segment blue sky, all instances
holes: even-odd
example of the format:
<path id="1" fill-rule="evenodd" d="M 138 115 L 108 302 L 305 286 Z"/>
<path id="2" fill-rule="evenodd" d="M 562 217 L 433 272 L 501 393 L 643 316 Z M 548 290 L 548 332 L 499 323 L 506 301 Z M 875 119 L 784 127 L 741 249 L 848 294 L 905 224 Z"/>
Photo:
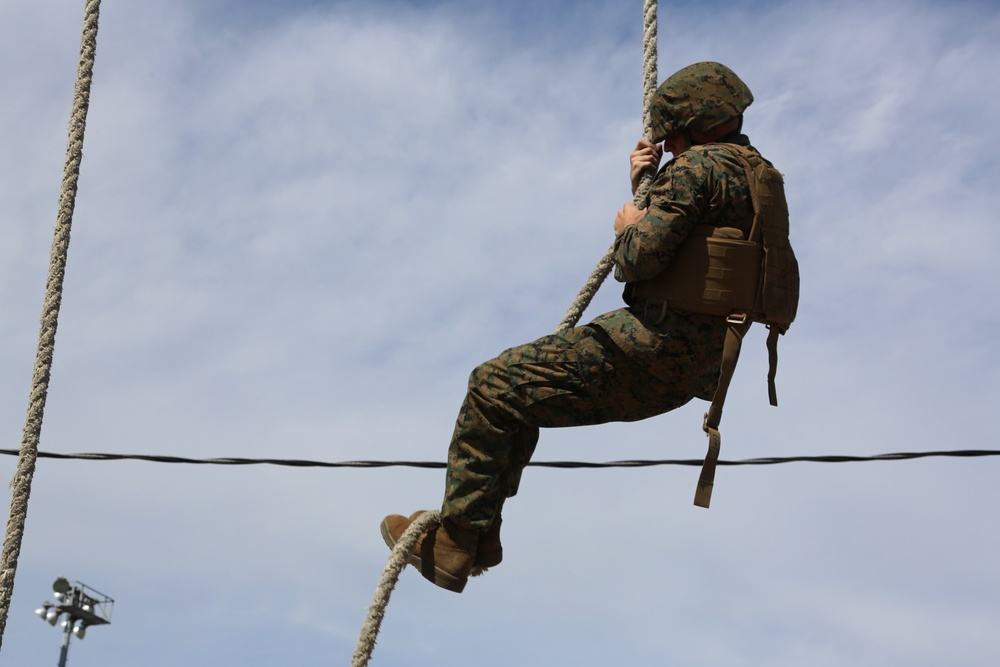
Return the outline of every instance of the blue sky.
<path id="1" fill-rule="evenodd" d="M 470 369 L 504 348 L 552 332 L 611 239 L 614 213 L 629 197 L 626 159 L 641 130 L 641 2 L 214 2 L 138 0 L 104 5 L 84 161 L 41 449 L 49 451 L 358 460 L 442 460 Z M 990 3 L 885 2 L 660 3 L 660 75 L 705 58 L 730 64 L 756 93 L 744 126 L 753 141 L 785 174 L 804 286 L 799 319 L 781 343 L 778 410 L 767 406 L 764 335 L 751 333 L 726 405 L 724 458 L 996 448 L 989 418 L 1000 383 L 996 248 L 1000 11 Z M 372 664 L 820 666 L 993 667 L 1000 652 L 1000 579 L 994 567 L 1000 539 L 991 519 L 999 460 L 932 459 L 910 462 L 721 469 L 710 511 L 691 506 L 697 472 L 687 468 L 579 471 L 528 469 L 521 492 L 504 510 L 505 563 L 454 596 L 405 571 L 390 606 Z M 377 526 L 383 515 L 436 507 L 443 492 L 441 471 L 232 468 L 42 460 L 38 465 L 1 663 L 19 665 L 56 660 L 60 634 L 32 614 L 58 575 L 79 580 L 117 599 L 114 621 L 71 645 L 71 665 L 211 665 L 347 664 L 386 557 Z M 0 77 L 9 92 L 0 111 L 0 432 L 9 449 L 20 443 L 62 167 L 83 2 L 10 0 L 0 5 Z M 704 454 L 700 403 L 650 421 L 543 433 L 538 460 L 697 458 Z M 620 306 L 620 286 L 607 283 L 584 318 Z M 0 457 L 0 474 L 13 475 L 15 457 Z"/>

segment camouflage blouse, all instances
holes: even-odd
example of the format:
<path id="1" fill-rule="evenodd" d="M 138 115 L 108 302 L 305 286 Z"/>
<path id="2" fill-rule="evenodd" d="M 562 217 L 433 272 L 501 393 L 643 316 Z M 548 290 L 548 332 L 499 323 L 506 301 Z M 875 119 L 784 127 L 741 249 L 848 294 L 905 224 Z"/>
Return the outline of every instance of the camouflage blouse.
<path id="1" fill-rule="evenodd" d="M 753 209 L 748 182 L 742 165 L 734 155 L 712 144 L 704 144 L 689 149 L 670 161 L 659 171 L 651 187 L 649 205 L 642 221 L 625 229 L 615 240 L 615 279 L 627 283 L 650 279 L 665 269 L 679 246 L 695 224 L 740 228 L 748 235 L 753 218 Z M 744 145 L 750 145 L 746 135 L 731 135 L 722 141 Z"/>
<path id="2" fill-rule="evenodd" d="M 753 220 L 753 209 L 748 181 L 743 168 L 734 155 L 712 144 L 694 146 L 668 162 L 657 174 L 651 188 L 649 205 L 642 221 L 625 229 L 616 239 L 614 248 L 615 278 L 626 283 L 624 297 L 628 307 L 599 316 L 591 323 L 606 331 L 616 344 L 653 375 L 675 383 L 678 390 L 688 396 L 709 400 L 715 388 L 726 329 L 725 318 L 670 310 L 659 324 L 650 324 L 641 306 L 630 298 L 629 284 L 652 278 L 665 269 L 681 244 L 696 224 L 739 228 L 748 234 Z M 745 135 L 729 135 L 723 142 L 750 145 Z"/>

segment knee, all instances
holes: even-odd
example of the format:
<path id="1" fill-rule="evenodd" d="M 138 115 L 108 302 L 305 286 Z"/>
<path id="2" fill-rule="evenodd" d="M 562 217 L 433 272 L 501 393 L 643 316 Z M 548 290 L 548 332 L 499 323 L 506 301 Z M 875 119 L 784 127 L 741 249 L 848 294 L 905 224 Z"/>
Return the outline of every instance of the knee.
<path id="1" fill-rule="evenodd" d="M 483 363 L 476 367 L 470 375 L 467 397 L 472 403 L 478 406 L 481 411 L 510 410 L 516 410 L 519 401 L 514 390 L 515 382 L 511 375 L 509 368 L 500 357 Z"/>
<path id="2" fill-rule="evenodd" d="M 469 379 L 469 389 L 481 389 L 499 384 L 498 379 L 506 376 L 506 368 L 498 358 L 493 359 L 479 364 L 471 373 Z"/>

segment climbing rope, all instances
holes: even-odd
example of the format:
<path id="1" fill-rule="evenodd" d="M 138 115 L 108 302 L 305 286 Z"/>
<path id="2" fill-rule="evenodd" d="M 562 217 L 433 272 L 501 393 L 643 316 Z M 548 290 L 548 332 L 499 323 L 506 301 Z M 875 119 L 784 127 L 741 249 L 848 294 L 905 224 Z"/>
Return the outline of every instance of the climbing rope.
<path id="1" fill-rule="evenodd" d="M 69 136 L 56 224 L 41 319 L 40 335 L 18 465 L 12 483 L 12 501 L 0 562 L 0 648 L 6 625 L 21 546 L 49 382 L 73 214 L 77 190 L 96 49 L 100 0 L 86 0 L 79 62 L 69 129 Z"/>
<path id="2" fill-rule="evenodd" d="M 421 533 L 440 524 L 440 513 L 428 512 L 408 527 L 393 549 L 389 562 L 377 588 L 355 652 L 352 667 L 365 667 L 368 663 L 390 595 L 406 562 L 409 553 Z M 650 110 L 650 102 L 656 89 L 657 73 L 657 0 L 644 0 L 643 77 L 643 135 L 648 141 L 652 132 Z M 613 264 L 614 245 L 612 245 L 587 280 L 556 330 L 557 334 L 574 327 L 609 274 Z M 642 179 L 635 195 L 636 207 L 646 208 L 652 175 L 646 174 Z"/>
<path id="3" fill-rule="evenodd" d="M 352 662 L 352 667 L 367 667 L 373 651 L 381 624 L 385 614 L 385 610 L 400 574 L 407 564 L 409 555 L 422 533 L 440 525 L 442 515 L 437 511 L 429 511 L 418 516 L 406 529 L 393 548 L 387 565 L 379 582 L 365 622 L 362 628 Z"/>
<path id="4" fill-rule="evenodd" d="M 657 0 L 645 0 L 643 14 L 644 31 L 643 42 L 643 112 L 642 121 L 644 138 L 650 141 L 652 134 L 652 123 L 650 109 L 652 98 L 656 91 L 658 74 L 657 65 Z M 614 244 L 612 244 L 586 281 L 581 290 L 557 328 L 556 333 L 567 331 L 575 326 L 612 269 L 613 265 Z M 648 205 L 649 190 L 654 176 L 647 172 L 642 176 L 634 198 L 634 204 L 642 210 Z"/>

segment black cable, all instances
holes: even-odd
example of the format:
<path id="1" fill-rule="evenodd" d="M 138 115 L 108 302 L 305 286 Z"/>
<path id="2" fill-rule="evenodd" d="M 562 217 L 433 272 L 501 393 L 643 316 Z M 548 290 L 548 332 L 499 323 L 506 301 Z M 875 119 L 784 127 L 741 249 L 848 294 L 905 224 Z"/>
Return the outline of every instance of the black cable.
<path id="1" fill-rule="evenodd" d="M 385 461 L 361 461 L 329 462 L 293 459 L 216 458 L 198 459 L 171 456 L 92 453 L 64 454 L 38 451 L 37 457 L 64 460 L 112 461 L 129 460 L 163 463 L 209 465 L 271 465 L 293 467 L 343 468 L 369 468 L 406 467 L 436 469 L 446 468 L 446 464 L 441 462 Z M 907 460 L 937 457 L 968 458 L 1000 456 L 1000 450 L 958 450 L 952 451 L 913 452 L 891 453 L 867 456 L 851 456 L 839 455 L 776 457 L 718 461 L 719 466 L 771 465 L 802 462 L 823 463 L 842 463 Z M 527 466 L 566 469 L 583 469 L 648 467 L 674 465 L 681 466 L 702 466 L 702 459 L 666 459 L 662 460 L 630 460 L 606 462 L 540 461 L 529 462 Z M 18 456 L 19 450 L 0 449 L 0 454 Z"/>

